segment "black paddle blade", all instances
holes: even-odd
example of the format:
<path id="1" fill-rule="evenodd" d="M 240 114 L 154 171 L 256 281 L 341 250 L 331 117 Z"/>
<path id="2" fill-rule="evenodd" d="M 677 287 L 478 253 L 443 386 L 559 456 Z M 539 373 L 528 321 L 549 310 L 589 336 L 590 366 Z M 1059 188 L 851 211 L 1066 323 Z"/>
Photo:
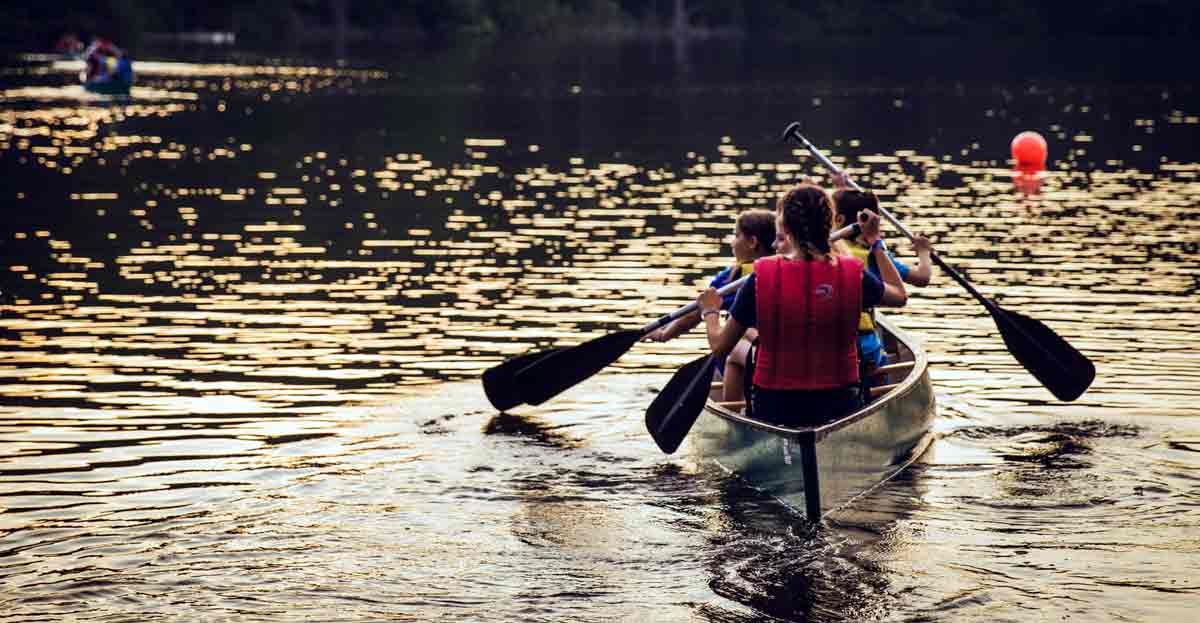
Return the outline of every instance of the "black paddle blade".
<path id="1" fill-rule="evenodd" d="M 680 368 L 647 409 L 645 417 L 646 426 L 655 442 L 664 453 L 671 454 L 679 447 L 702 410 L 709 395 L 717 359 L 710 355 L 705 355 Z"/>
<path id="2" fill-rule="evenodd" d="M 603 336 L 573 347 L 567 347 L 532 363 L 517 373 L 515 377 L 517 391 L 523 402 L 532 405 L 539 405 L 595 374 L 625 354 L 644 334 L 639 330 L 629 330 Z"/>
<path id="3" fill-rule="evenodd" d="M 786 141 L 794 135 L 798 135 L 801 127 L 801 123 L 797 121 L 792 121 L 785 129 L 781 135 L 780 140 L 782 142 Z"/>
<path id="4" fill-rule="evenodd" d="M 989 309 L 1006 345 L 1015 358 L 1057 398 L 1063 401 L 1073 401 L 1085 392 L 1095 378 L 1095 367 L 1091 361 L 1043 323 L 1013 311 L 1005 310 L 992 302 Z"/>
<path id="5" fill-rule="evenodd" d="M 499 411 L 506 411 L 523 403 L 516 386 L 515 377 L 516 373 L 537 361 L 552 354 L 564 349 L 554 347 L 553 349 L 529 352 L 510 359 L 485 371 L 482 376 L 482 380 L 485 393 L 490 403 Z"/>

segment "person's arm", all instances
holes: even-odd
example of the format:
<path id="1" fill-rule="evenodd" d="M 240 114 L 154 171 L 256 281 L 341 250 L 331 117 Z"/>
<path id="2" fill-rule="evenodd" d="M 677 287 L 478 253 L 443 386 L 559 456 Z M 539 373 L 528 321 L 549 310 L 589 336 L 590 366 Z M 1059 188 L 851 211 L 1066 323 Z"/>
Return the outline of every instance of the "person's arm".
<path id="1" fill-rule="evenodd" d="M 646 335 L 641 341 L 647 342 L 651 341 L 660 342 L 665 342 L 673 339 L 691 330 L 701 322 L 699 309 L 674 321 Z M 718 273 L 711 281 L 708 287 L 719 288 L 731 281 L 732 268 L 727 268 Z"/>
<path id="2" fill-rule="evenodd" d="M 709 344 L 714 356 L 721 358 L 727 357 L 747 329 L 731 315 L 723 327 L 720 323 L 720 312 L 722 300 L 714 288 L 709 288 L 700 294 L 697 301 L 701 310 L 700 314 L 705 326 Z"/>
<path id="3" fill-rule="evenodd" d="M 870 246 L 871 253 L 879 269 L 884 286 L 884 290 L 880 305 L 888 307 L 903 307 L 907 301 L 907 293 L 903 281 L 888 255 L 886 248 L 883 243 L 878 214 L 868 210 L 862 210 L 860 214 L 860 223 L 864 242 Z"/>
<path id="4" fill-rule="evenodd" d="M 930 284 L 932 280 L 932 262 L 931 257 L 932 249 L 932 245 L 928 238 L 917 233 L 912 242 L 918 257 L 918 262 L 916 267 L 908 272 L 905 281 L 908 283 L 918 287 L 924 287 Z"/>
<path id="5" fill-rule="evenodd" d="M 642 341 L 648 341 L 665 342 L 675 338 L 689 331 L 700 323 L 700 316 L 698 311 L 678 318 L 665 326 L 658 329 L 648 334 Z"/>

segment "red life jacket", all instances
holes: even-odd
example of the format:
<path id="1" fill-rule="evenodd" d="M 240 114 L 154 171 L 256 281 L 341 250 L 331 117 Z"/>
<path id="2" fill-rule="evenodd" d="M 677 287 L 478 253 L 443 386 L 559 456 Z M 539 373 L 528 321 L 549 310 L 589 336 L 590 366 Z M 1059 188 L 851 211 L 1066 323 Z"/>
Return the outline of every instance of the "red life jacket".
<path id="1" fill-rule="evenodd" d="M 791 260 L 776 256 L 758 260 L 754 266 L 756 310 L 759 346 L 753 380 L 754 386 L 774 390 L 816 390 L 842 387 L 858 383 L 857 329 L 861 312 L 863 263 L 856 258 L 835 256 L 833 262 Z"/>

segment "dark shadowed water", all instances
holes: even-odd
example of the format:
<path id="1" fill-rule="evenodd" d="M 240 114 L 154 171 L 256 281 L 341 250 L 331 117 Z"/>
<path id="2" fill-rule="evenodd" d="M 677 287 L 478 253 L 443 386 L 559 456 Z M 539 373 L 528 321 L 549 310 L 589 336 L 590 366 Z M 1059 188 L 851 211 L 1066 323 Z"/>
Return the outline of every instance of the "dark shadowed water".
<path id="1" fill-rule="evenodd" d="M 1193 51 L 1114 41 L 1022 49 L 940 42 L 761 49 L 739 44 L 517 47 L 344 61 L 162 52 L 136 59 L 139 82 L 127 100 L 88 95 L 74 82 L 78 64 L 33 56 L 7 57 L 0 76 L 0 620 L 191 620 L 884 621 L 1185 620 L 1194 617 L 1200 573 L 1200 103 L 1195 76 L 1169 62 Z M 689 301 L 702 281 L 730 261 L 725 238 L 739 210 L 765 206 L 803 175 L 825 175 L 811 157 L 775 139 L 791 120 L 882 197 L 905 224 L 932 237 L 941 255 L 1001 304 L 1044 321 L 1097 362 L 1096 383 L 1078 402 L 1060 404 L 1009 356 L 985 310 L 944 275 L 892 317 L 926 346 L 939 405 L 938 438 L 919 464 L 819 529 L 716 468 L 682 453 L 663 457 L 642 427 L 642 413 L 673 370 L 702 351 L 701 333 L 665 344 L 639 344 L 610 370 L 543 406 L 498 415 L 482 396 L 480 371 L 535 346 L 569 344 L 642 323 Z M 1038 129 L 1050 141 L 1051 165 L 1036 196 L 1015 191 L 1007 142 L 1023 129 Z"/>

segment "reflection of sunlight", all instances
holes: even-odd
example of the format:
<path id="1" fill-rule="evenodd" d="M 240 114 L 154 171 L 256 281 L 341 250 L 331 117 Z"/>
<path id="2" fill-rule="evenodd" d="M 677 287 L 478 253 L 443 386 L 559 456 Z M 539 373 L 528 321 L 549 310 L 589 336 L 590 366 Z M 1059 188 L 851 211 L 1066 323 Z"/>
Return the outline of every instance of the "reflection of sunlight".
<path id="1" fill-rule="evenodd" d="M 0 91 L 0 103 L 22 100 L 35 100 L 41 102 L 47 102 L 57 100 L 76 100 L 82 103 L 97 103 L 113 101 L 113 96 L 94 93 L 86 90 L 82 85 L 68 85 L 61 87 L 25 87 Z M 161 100 L 183 100 L 194 101 L 200 99 L 196 93 L 164 90 L 146 87 L 135 86 L 130 89 L 127 99 L 123 97 L 120 101 Z"/>
<path id="2" fill-rule="evenodd" d="M 572 343 L 638 325 L 692 301 L 698 288 L 729 262 L 726 235 L 736 214 L 748 208 L 771 208 L 776 196 L 814 169 L 804 151 L 765 161 L 727 136 L 711 150 L 683 152 L 675 163 L 649 165 L 571 155 L 558 163 L 503 136 L 464 137 L 460 156 L 448 160 L 402 144 L 368 161 L 326 145 L 308 145 L 282 162 L 249 137 L 225 136 L 186 143 L 137 122 L 200 112 L 226 115 L 234 91 L 298 93 L 334 77 L 361 82 L 387 76 L 374 70 L 148 62 L 138 64 L 146 85 L 186 93 L 187 101 L 138 97 L 108 104 L 56 99 L 65 89 L 38 87 L 9 92 L 47 105 L 27 111 L 0 103 L 0 144 L 31 165 L 66 176 L 90 166 L 113 174 L 111 182 L 69 188 L 70 226 L 14 232 L 18 262 L 0 268 L 24 286 L 0 324 L 21 337 L 1 342 L 0 360 L 18 369 L 57 369 L 32 378 L 13 372 L 8 396 L 188 408 L 138 391 L 229 391 L 229 409 L 257 411 L 266 386 L 287 381 L 280 394 L 334 400 L 317 387 L 340 386 L 347 395 L 439 379 L 475 378 L 481 369 L 530 348 Z M 1154 359 L 1156 373 L 1135 375 L 1139 384 L 1160 386 L 1192 366 L 1185 352 L 1200 339 L 1185 309 L 1196 276 L 1178 260 L 1197 235 L 1150 227 L 1163 214 L 1187 208 L 1197 186 L 1195 164 L 1167 162 L 1155 173 L 1115 165 L 1084 179 L 1065 170 L 1048 175 L 1037 204 L 1024 205 L 1011 191 L 1011 172 L 1002 162 L 978 160 L 977 145 L 954 161 L 915 149 L 834 157 L 872 185 L 911 229 L 927 233 L 980 290 L 1015 308 L 1035 313 L 1119 376 L 1144 366 L 1105 355 L 1106 346 L 1133 333 L 1146 349 L 1125 356 Z M 1047 395 L 1009 356 L 984 311 L 945 277 L 912 296 L 898 322 L 924 338 L 938 389 L 978 407 L 1029 415 L 1043 409 Z M 1090 399 L 1069 406 L 1072 413 L 1118 408 L 1138 413 L 1185 413 L 1187 400 L 1140 395 L 1108 381 L 1103 368 Z M 640 344 L 613 370 L 671 369 L 704 344 L 696 333 L 669 344 Z M 131 166 L 163 172 L 213 166 L 216 178 L 164 176 L 138 183 L 123 177 Z M 77 239 L 81 227 L 104 232 L 110 254 Z M 1141 270 L 1146 248 L 1168 260 L 1158 271 Z M 58 62 L 28 72 L 68 73 L 78 65 Z M 897 239 L 896 253 L 911 262 L 909 245 Z M 1074 234 L 1063 239 L 1060 224 L 1070 221 Z M 1139 306 L 1136 318 L 1120 308 L 1128 302 Z M 114 392 L 88 391 L 88 382 Z M 1145 301 L 1147 287 L 1162 295 Z"/>
<path id="3" fill-rule="evenodd" d="M 173 77 L 221 77 L 272 76 L 299 78 L 333 77 L 344 76 L 378 79 L 387 77 L 387 72 L 380 70 L 358 70 L 341 68 L 308 66 L 215 64 L 155 61 L 135 61 L 134 66 L 138 76 Z M 82 60 L 56 60 L 49 65 L 50 72 L 76 74 L 85 68 Z"/>
<path id="4" fill-rule="evenodd" d="M 267 412 L 274 410 L 275 406 L 260 401 L 232 395 L 209 395 L 196 397 L 159 395 L 144 393 L 140 395 L 125 394 L 104 396 L 94 395 L 93 400 L 100 404 L 128 405 L 145 409 L 161 410 L 179 413 L 209 414 L 219 414 Z"/>
<path id="5" fill-rule="evenodd" d="M 939 435 L 930 452 L 922 458 L 921 463 L 935 463 L 940 466 L 952 466 L 958 468 L 969 468 L 978 466 L 995 465 L 1003 463 L 1003 459 L 996 455 L 994 451 L 987 447 L 968 444 L 957 438 L 944 436 L 939 420 L 935 420 L 934 430 Z"/>

